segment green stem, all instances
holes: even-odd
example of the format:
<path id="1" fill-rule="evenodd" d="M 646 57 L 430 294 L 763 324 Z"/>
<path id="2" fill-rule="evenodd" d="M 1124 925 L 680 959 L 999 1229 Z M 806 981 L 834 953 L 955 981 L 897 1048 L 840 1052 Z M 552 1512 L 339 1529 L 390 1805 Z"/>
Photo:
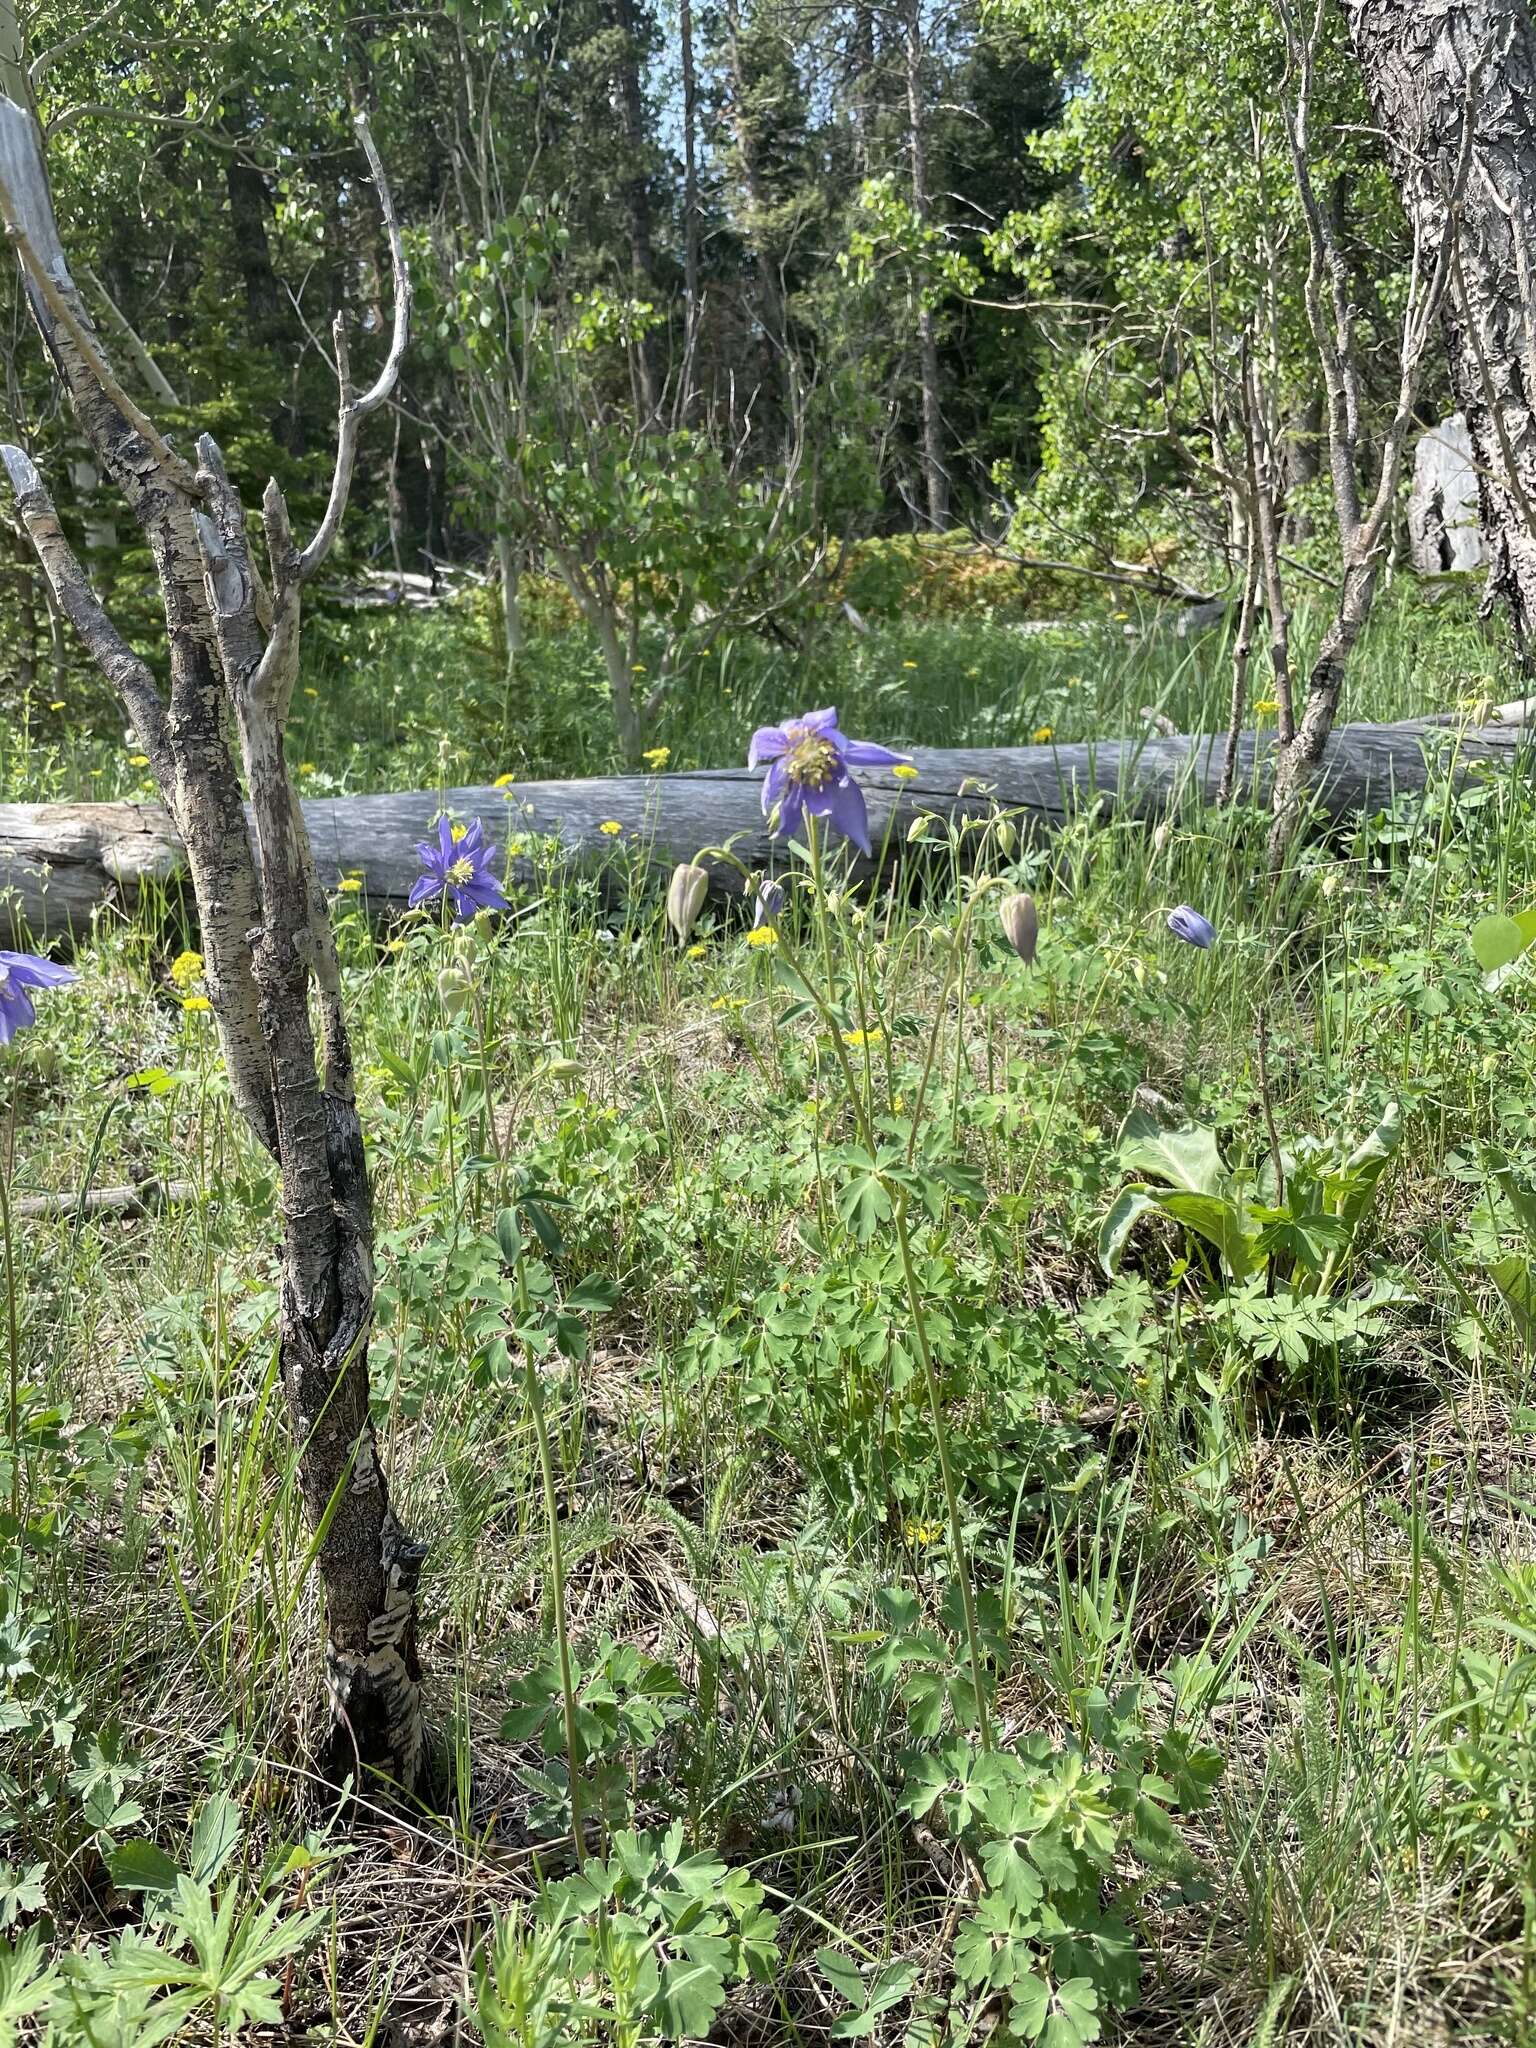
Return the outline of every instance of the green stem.
<path id="1" fill-rule="evenodd" d="M 533 1354 L 525 1345 L 525 1371 L 539 1454 L 549 1543 L 551 1588 L 559 1659 L 571 1805 L 572 1831 L 578 1864 L 586 1847 L 580 1797 L 581 1759 L 566 1604 L 566 1587 L 553 1462 L 539 1378 Z"/>
<path id="2" fill-rule="evenodd" d="M 19 1531 L 21 1458 L 19 1438 L 19 1391 L 20 1357 L 19 1325 L 9 1189 L 9 1161 L 0 1160 L 0 1233 L 3 1237 L 8 1339 L 8 1424 L 11 1465 L 11 1516 Z"/>
<path id="3" fill-rule="evenodd" d="M 965 1551 L 959 1501 L 949 1455 L 938 1380 L 931 1353 L 907 1227 L 908 1194 L 903 1190 L 895 1207 L 895 1226 L 913 1329 L 922 1370 L 946 1501 L 953 1558 L 960 1587 L 973 1684 L 979 1737 L 983 1752 L 990 1752 L 993 1745 L 987 1709 L 974 1589 Z"/>

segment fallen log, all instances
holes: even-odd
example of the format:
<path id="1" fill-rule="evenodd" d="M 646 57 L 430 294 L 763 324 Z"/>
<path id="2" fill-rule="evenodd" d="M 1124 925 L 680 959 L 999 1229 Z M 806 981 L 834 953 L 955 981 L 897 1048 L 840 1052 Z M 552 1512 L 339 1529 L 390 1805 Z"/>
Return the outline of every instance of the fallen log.
<path id="1" fill-rule="evenodd" d="M 746 869 L 757 870 L 779 857 L 760 810 L 760 772 L 740 768 L 659 775 L 314 799 L 303 804 L 322 882 L 329 890 L 348 879 L 372 916 L 401 912 L 420 869 L 415 847 L 439 811 L 483 820 L 488 836 L 504 848 L 513 837 L 552 837 L 575 861 L 621 875 L 637 859 L 663 868 L 727 844 Z M 990 749 L 915 749 L 916 777 L 897 779 L 887 770 L 863 774 L 873 845 L 895 860 L 906 852 L 908 826 L 921 811 L 964 816 L 1004 810 L 1047 833 L 1089 804 L 1145 818 L 1215 799 L 1224 737 L 1148 734 L 1133 740 Z M 131 909 L 149 890 L 176 891 L 182 852 L 163 810 L 153 802 L 0 806 L 0 893 L 13 931 L 40 941 L 84 930 L 103 902 Z M 1506 768 L 1522 760 L 1524 706 L 1508 706 L 1475 728 L 1433 719 L 1335 728 L 1314 793 L 1318 815 L 1327 823 L 1380 809 L 1398 794 L 1424 788 L 1429 760 L 1443 755 L 1458 776 L 1480 762 Z M 1239 794 L 1263 796 L 1273 735 L 1246 733 L 1239 748 Z M 743 875 L 729 861 L 707 861 L 718 894 L 739 893 Z M 508 873 L 522 887 L 534 879 L 534 862 L 514 854 Z"/>

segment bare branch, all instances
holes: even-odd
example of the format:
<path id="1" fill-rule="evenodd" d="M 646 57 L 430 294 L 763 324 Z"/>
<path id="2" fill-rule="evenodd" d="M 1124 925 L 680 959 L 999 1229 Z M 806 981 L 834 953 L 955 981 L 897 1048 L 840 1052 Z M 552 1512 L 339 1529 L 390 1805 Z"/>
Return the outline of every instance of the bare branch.
<path id="1" fill-rule="evenodd" d="M 59 606 L 75 628 L 103 674 L 119 693 L 162 788 L 169 787 L 173 771 L 165 707 L 148 668 L 132 651 L 100 603 L 65 536 L 50 495 L 31 459 L 19 447 L 2 445 L 0 455 L 24 523 Z"/>
<path id="2" fill-rule="evenodd" d="M 180 402 L 174 389 L 158 366 L 145 343 L 120 309 L 100 279 L 89 267 L 82 265 L 79 273 L 97 295 L 145 383 L 162 403 L 179 408 Z"/>
<path id="3" fill-rule="evenodd" d="M 197 496 L 196 478 L 189 464 L 168 445 L 153 422 L 125 392 L 80 317 L 74 311 L 31 240 L 5 181 L 0 177 L 0 213 L 5 219 L 5 235 L 15 248 L 24 273 L 54 319 L 63 328 L 105 397 L 147 444 L 164 467 L 168 479 L 190 496 Z"/>
<path id="4" fill-rule="evenodd" d="M 411 283 L 400 230 L 387 180 L 365 116 L 359 113 L 355 125 L 373 177 L 390 248 L 395 302 L 393 333 L 384 364 L 370 389 L 360 396 L 354 395 L 339 314 L 334 332 L 340 393 L 337 453 L 329 499 L 320 527 L 297 561 L 297 582 L 309 582 L 327 557 L 336 538 L 347 504 L 361 421 L 385 401 L 395 387 L 408 338 L 411 303 Z"/>

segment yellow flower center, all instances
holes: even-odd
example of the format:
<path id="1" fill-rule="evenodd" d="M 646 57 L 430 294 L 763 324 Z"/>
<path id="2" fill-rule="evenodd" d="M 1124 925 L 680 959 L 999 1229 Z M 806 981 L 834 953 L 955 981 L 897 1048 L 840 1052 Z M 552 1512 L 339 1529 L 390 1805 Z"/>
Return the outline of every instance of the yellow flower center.
<path id="1" fill-rule="evenodd" d="M 783 765 L 790 780 L 802 786 L 818 791 L 828 786 L 836 777 L 839 767 L 837 751 L 830 741 L 801 727 L 792 726 L 788 729 L 792 743 L 783 758 Z"/>
<path id="2" fill-rule="evenodd" d="M 462 887 L 473 881 L 476 872 L 472 859 L 466 856 L 454 861 L 447 870 L 447 878 L 450 884 Z"/>

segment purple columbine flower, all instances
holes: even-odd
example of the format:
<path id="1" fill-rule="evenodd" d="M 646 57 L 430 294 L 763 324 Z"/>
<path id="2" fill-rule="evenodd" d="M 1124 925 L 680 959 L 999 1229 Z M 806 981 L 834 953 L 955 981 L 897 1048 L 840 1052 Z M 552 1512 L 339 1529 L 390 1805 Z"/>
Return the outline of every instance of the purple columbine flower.
<path id="1" fill-rule="evenodd" d="M 848 739 L 838 729 L 836 709 L 812 711 L 779 727 L 758 728 L 751 739 L 747 766 L 769 765 L 761 793 L 765 817 L 778 810 L 777 834 L 789 838 L 800 828 L 805 813 L 824 818 L 867 856 L 871 851 L 865 800 L 848 769 L 899 764 L 908 758 L 876 744 Z"/>
<path id="2" fill-rule="evenodd" d="M 482 909 L 507 909 L 507 902 L 491 870 L 495 850 L 486 844 L 480 820 L 476 819 L 466 828 L 455 829 L 445 817 L 438 822 L 437 839 L 420 842 L 417 849 L 424 871 L 411 890 L 408 906 L 414 908 L 447 892 L 453 903 L 456 921 L 462 924 Z"/>
<path id="3" fill-rule="evenodd" d="M 68 985 L 78 979 L 74 971 L 35 955 L 0 950 L 0 1044 L 9 1044 L 17 1031 L 35 1024 L 35 1011 L 30 992 L 36 989 Z"/>
<path id="4" fill-rule="evenodd" d="M 1186 942 L 1203 950 L 1211 947 L 1217 936 L 1215 927 L 1201 913 L 1186 905 L 1180 905 L 1168 914 L 1167 927 L 1173 934 Z"/>

